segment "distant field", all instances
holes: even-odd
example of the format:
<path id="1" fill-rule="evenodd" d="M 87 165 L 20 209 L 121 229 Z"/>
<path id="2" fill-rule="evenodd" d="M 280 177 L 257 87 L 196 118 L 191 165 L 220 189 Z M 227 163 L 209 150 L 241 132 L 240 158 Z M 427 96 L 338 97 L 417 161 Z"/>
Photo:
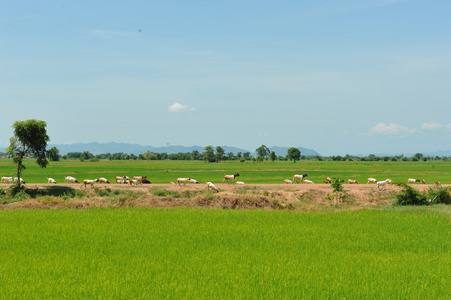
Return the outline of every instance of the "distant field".
<path id="1" fill-rule="evenodd" d="M 194 178 L 201 182 L 209 181 L 221 183 L 223 175 L 237 172 L 241 173 L 239 179 L 247 183 L 282 183 L 283 179 L 292 178 L 293 174 L 307 173 L 310 180 L 320 184 L 327 177 L 337 176 L 346 180 L 350 178 L 355 179 L 362 183 L 366 183 L 366 178 L 371 177 L 382 180 L 388 178 L 397 181 L 406 182 L 407 178 L 414 178 L 425 179 L 427 183 L 432 183 L 436 180 L 446 183 L 451 183 L 451 162 L 436 161 L 432 162 L 340 162 L 326 161 L 274 162 L 255 163 L 247 161 L 243 163 L 236 161 L 216 163 L 208 163 L 201 161 L 103 161 L 95 162 L 71 160 L 52 162 L 44 169 L 40 168 L 33 160 L 25 161 L 27 169 L 23 171 L 23 178 L 30 183 L 45 183 L 47 177 L 51 177 L 62 183 L 65 176 L 71 175 L 80 180 L 85 179 L 94 179 L 100 177 L 105 177 L 110 180 L 119 175 L 137 176 L 146 175 L 152 183 L 169 183 L 179 177 L 189 177 Z M 11 160 L 0 160 L 0 176 L 14 176 L 15 166 Z"/>
<path id="2" fill-rule="evenodd" d="M 366 210 L 343 213 L 322 214 L 257 211 L 166 209 L 17 210 L 0 212 L 0 293 L 4 299 L 19 298 L 29 299 L 66 298 L 181 299 L 451 299 L 451 224 L 449 216 L 423 208 L 398 210 Z"/>

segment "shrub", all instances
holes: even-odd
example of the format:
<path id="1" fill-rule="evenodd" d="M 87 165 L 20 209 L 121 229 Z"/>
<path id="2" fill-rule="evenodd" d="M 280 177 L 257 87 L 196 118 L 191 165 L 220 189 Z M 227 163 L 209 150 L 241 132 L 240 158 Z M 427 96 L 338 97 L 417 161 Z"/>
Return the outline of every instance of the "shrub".
<path id="1" fill-rule="evenodd" d="M 163 197 L 167 196 L 168 193 L 166 189 L 158 187 L 152 187 L 150 190 L 150 191 L 153 195 Z"/>
<path id="2" fill-rule="evenodd" d="M 428 190 L 427 195 L 428 201 L 432 204 L 451 204 L 451 198 L 450 189 L 448 188 L 440 188 L 436 189 L 432 189 Z"/>
<path id="3" fill-rule="evenodd" d="M 430 203 L 427 199 L 426 195 L 416 190 L 410 186 L 404 183 L 400 182 L 395 184 L 403 188 L 400 193 L 396 195 L 397 201 L 394 202 L 395 205 L 425 205 Z"/>
<path id="4" fill-rule="evenodd" d="M 171 197 L 174 198 L 181 198 L 181 196 L 179 192 L 180 191 L 171 191 L 170 194 Z"/>

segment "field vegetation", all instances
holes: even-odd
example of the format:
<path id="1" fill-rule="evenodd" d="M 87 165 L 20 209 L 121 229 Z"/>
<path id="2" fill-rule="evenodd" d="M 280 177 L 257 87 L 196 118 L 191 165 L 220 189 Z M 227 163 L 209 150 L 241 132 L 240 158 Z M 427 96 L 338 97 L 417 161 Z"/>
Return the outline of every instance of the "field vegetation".
<path id="1" fill-rule="evenodd" d="M 449 188 L 422 190 L 402 184 L 397 189 L 381 190 L 371 187 L 364 201 L 373 203 L 373 210 L 361 205 L 362 199 L 337 185 L 341 204 L 331 205 L 336 196 L 331 186 L 324 189 L 300 189 L 301 185 L 284 185 L 284 189 L 267 189 L 264 184 L 277 184 L 297 173 L 306 174 L 315 182 L 322 182 L 327 176 L 342 179 L 354 178 L 366 184 L 366 177 L 404 181 L 410 177 L 445 183 L 451 182 L 451 163 L 442 161 L 426 162 L 360 162 L 326 161 L 274 162 L 230 161 L 218 163 L 194 161 L 94 161 L 65 160 L 51 163 L 43 170 L 33 161 L 27 162 L 23 177 L 28 184 L 46 183 L 49 176 L 62 183 L 65 176 L 71 175 L 79 179 L 105 177 L 111 180 L 118 175 L 147 175 L 152 185 L 129 188 L 103 186 L 82 190 L 79 185 L 46 185 L 28 188 L 11 197 L 8 185 L 0 186 L 0 293 L 3 299 L 24 298 L 85 298 L 258 299 L 267 298 L 290 299 L 449 299 L 451 295 L 451 211 L 448 204 L 451 200 Z M 217 194 L 201 189 L 185 188 L 166 184 L 178 177 L 192 177 L 201 182 L 210 181 L 220 183 L 224 174 L 230 174 L 240 172 L 240 179 L 248 183 Z M 0 176 L 13 176 L 15 167 L 11 160 L 0 160 Z M 392 203 L 405 204 L 414 206 L 387 205 Z"/>
<path id="2" fill-rule="evenodd" d="M 224 174 L 240 173 L 239 179 L 247 183 L 258 184 L 270 183 L 274 184 L 283 183 L 283 179 L 292 178 L 295 173 L 307 173 L 310 180 L 316 183 L 323 183 L 326 177 L 337 177 L 346 180 L 350 178 L 355 179 L 361 183 L 366 183 L 368 177 L 373 177 L 381 180 L 389 178 L 397 182 L 406 182 L 408 178 L 425 179 L 427 183 L 432 183 L 437 180 L 443 184 L 451 183 L 451 161 L 419 161 L 415 162 L 391 161 L 366 162 L 356 161 L 300 161 L 295 163 L 287 161 L 269 161 L 259 162 L 247 161 L 243 162 L 237 161 L 229 161 L 217 163 L 209 163 L 202 161 L 175 161 L 171 160 L 157 161 L 127 160 L 114 161 L 106 160 L 94 161 L 64 160 L 50 163 L 46 168 L 40 168 L 34 160 L 26 161 L 27 168 L 23 172 L 23 177 L 27 183 L 47 183 L 47 177 L 52 177 L 60 183 L 64 181 L 64 177 L 69 175 L 81 180 L 102 177 L 113 180 L 115 176 L 122 175 L 135 176 L 146 175 L 152 183 L 169 183 L 179 177 L 189 177 L 194 178 L 201 182 L 211 181 L 215 183 L 221 182 Z M 0 160 L 0 176 L 14 176 L 15 166 L 10 159 Z"/>
<path id="3" fill-rule="evenodd" d="M 21 210 L 1 211 L 0 236 L 2 243 L 0 250 L 0 293 L 3 299 L 22 298 L 28 299 L 57 298 L 110 298 L 233 299 L 260 299 L 267 298 L 290 299 L 445 299 L 451 298 L 451 226 L 449 215 L 441 213 L 437 208 L 424 207 L 360 211 L 321 214 L 240 210 L 159 209 Z"/>

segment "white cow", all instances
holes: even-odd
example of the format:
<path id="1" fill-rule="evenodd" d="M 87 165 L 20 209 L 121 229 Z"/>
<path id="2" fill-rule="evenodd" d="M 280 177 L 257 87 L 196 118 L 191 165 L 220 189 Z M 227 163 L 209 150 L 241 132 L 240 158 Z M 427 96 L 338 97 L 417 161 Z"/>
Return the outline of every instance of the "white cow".
<path id="1" fill-rule="evenodd" d="M 2 175 L 1 180 L 1 182 L 4 183 L 11 183 L 13 181 L 13 177 L 3 177 Z"/>
<path id="2" fill-rule="evenodd" d="M 303 181 L 303 179 L 307 177 L 309 175 L 305 174 L 301 175 L 296 174 L 293 176 L 293 180 L 291 181 L 295 182 L 299 181 L 299 183 Z"/>
<path id="3" fill-rule="evenodd" d="M 79 183 L 79 181 L 75 178 L 71 176 L 67 176 L 66 178 L 65 176 L 65 182 L 68 183 Z"/>
<path id="4" fill-rule="evenodd" d="M 217 192 L 218 193 L 219 191 L 216 187 L 212 182 L 208 182 L 206 183 L 207 185 L 206 189 L 209 190 L 211 189 Z"/>
<path id="5" fill-rule="evenodd" d="M 386 187 L 384 186 L 388 184 L 389 183 L 385 180 L 383 181 L 379 181 L 376 183 L 378 187 L 379 190 L 381 187 Z"/>
<path id="6" fill-rule="evenodd" d="M 93 188 L 94 184 L 94 183 L 98 182 L 98 179 L 90 180 L 86 179 L 82 181 L 84 182 L 83 183 L 81 187 L 82 187 L 86 188 L 88 184 L 92 186 L 90 187 Z"/>
<path id="7" fill-rule="evenodd" d="M 374 178 L 368 178 L 368 180 L 367 184 L 373 183 L 377 183 L 377 180 Z"/>
<path id="8" fill-rule="evenodd" d="M 224 177 L 222 183 L 224 183 L 224 181 L 227 181 L 228 184 L 230 179 L 231 181 L 232 179 L 232 183 L 235 184 L 235 178 L 239 176 L 239 173 L 237 173 L 233 175 L 224 175 Z"/>
<path id="9" fill-rule="evenodd" d="M 185 186 L 186 184 L 186 183 L 190 181 L 190 178 L 177 178 L 176 182 L 180 187 L 182 182 Z"/>

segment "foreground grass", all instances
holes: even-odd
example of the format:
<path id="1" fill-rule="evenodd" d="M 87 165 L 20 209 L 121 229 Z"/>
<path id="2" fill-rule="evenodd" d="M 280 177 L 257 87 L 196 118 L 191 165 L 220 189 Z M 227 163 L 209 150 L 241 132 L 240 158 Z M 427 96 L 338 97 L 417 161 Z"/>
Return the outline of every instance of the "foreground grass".
<path id="1" fill-rule="evenodd" d="M 451 224 L 449 215 L 422 208 L 393 209 L 320 214 L 301 214 L 285 212 L 182 209 L 140 209 L 36 210 L 0 211 L 0 295 L 4 298 L 135 298 L 208 299 L 273 298 L 419 299 L 449 299 L 451 295 Z"/>

